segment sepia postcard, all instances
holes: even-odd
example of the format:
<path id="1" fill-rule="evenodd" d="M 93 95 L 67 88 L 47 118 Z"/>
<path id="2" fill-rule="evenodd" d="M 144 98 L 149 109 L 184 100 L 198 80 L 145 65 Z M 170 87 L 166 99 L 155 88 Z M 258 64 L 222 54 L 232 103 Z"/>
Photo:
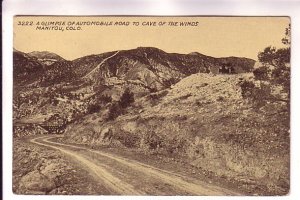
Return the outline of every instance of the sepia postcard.
<path id="1" fill-rule="evenodd" d="M 17 195 L 92 195 L 193 196 L 261 196 L 288 195 L 290 188 L 290 67 L 291 23 L 289 17 L 159 16 L 15 16 L 13 23 L 13 151 L 12 191 Z"/>

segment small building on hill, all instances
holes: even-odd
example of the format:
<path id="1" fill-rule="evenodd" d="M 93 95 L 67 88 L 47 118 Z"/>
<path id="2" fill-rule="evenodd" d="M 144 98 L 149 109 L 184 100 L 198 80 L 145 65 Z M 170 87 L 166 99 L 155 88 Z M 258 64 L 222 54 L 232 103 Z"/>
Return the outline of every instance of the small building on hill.
<path id="1" fill-rule="evenodd" d="M 235 71 L 234 67 L 227 64 L 223 64 L 225 65 L 218 66 L 214 66 L 210 67 L 210 73 L 215 74 L 234 74 L 235 72 Z"/>

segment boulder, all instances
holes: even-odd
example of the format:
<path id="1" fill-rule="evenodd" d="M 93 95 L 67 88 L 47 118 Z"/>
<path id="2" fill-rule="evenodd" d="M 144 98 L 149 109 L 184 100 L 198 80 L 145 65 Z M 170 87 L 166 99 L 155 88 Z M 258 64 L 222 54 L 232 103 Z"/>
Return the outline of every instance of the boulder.
<path id="1" fill-rule="evenodd" d="M 45 194 L 56 188 L 55 182 L 53 180 L 42 174 L 38 171 L 37 170 L 35 171 L 29 172 L 29 173 L 22 177 L 20 181 L 19 186 L 20 193 L 25 194 Z"/>
<path id="2" fill-rule="evenodd" d="M 41 173 L 46 176 L 52 180 L 54 180 L 59 176 L 62 174 L 62 170 L 64 166 L 61 165 L 57 159 L 57 163 L 51 163 L 45 166 L 44 169 L 41 170 Z"/>

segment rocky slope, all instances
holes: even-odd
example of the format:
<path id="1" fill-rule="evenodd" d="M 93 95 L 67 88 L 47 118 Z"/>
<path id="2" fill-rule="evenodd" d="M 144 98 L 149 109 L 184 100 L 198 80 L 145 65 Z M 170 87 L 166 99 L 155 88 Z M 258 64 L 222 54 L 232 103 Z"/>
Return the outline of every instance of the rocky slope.
<path id="1" fill-rule="evenodd" d="M 48 107 L 49 113 L 55 113 L 58 109 L 49 109 L 54 105 L 59 104 L 72 110 L 85 109 L 78 106 L 69 107 L 70 101 L 80 105 L 88 103 L 87 97 L 93 96 L 96 93 L 105 93 L 117 99 L 126 87 L 130 87 L 139 97 L 155 91 L 159 91 L 169 87 L 183 78 L 195 73 L 201 72 L 206 73 L 213 71 L 212 68 L 218 68 L 226 65 L 234 68 L 235 73 L 251 71 L 255 62 L 250 59 L 233 57 L 225 58 L 213 58 L 199 53 L 183 54 L 167 53 L 159 49 L 150 47 L 140 47 L 136 49 L 111 52 L 96 55 L 87 56 L 70 61 L 65 60 L 61 57 L 53 53 L 47 52 L 32 52 L 27 54 L 14 49 L 14 95 L 15 107 L 19 110 L 14 114 L 18 118 L 21 116 L 27 115 L 43 114 L 39 110 L 41 111 Z M 78 96 L 85 97 L 80 100 Z"/>
<path id="2" fill-rule="evenodd" d="M 38 61 L 47 66 L 48 66 L 56 62 L 61 62 L 65 60 L 65 59 L 58 55 L 54 53 L 46 51 L 34 51 L 27 54 L 30 55 L 28 56 L 34 57 L 38 59 Z"/>
<path id="3" fill-rule="evenodd" d="M 146 86 L 151 87 L 153 83 L 154 88 L 157 84 L 161 87 L 165 86 L 167 81 L 172 78 L 178 80 L 183 77 L 199 72 L 208 73 L 212 67 L 227 65 L 233 67 L 235 72 L 248 72 L 252 70 L 254 64 L 254 60 L 243 58 L 232 57 L 224 58 L 215 58 L 196 53 L 186 54 L 167 53 L 159 49 L 150 47 L 140 47 L 136 49 L 104 53 L 103 54 L 87 56 L 70 61 L 65 60 L 56 54 L 44 51 L 42 52 L 32 52 L 27 54 L 14 50 L 14 66 L 15 72 L 14 76 L 17 77 L 23 72 L 18 70 L 20 68 L 24 70 L 24 66 L 32 66 L 31 75 L 35 74 L 36 69 L 43 68 L 40 83 L 45 83 L 50 79 L 50 82 L 46 84 L 51 85 L 63 82 L 71 82 L 80 79 L 84 77 L 90 79 L 95 83 L 95 79 L 115 77 L 126 80 L 136 80 L 140 81 Z M 21 55 L 26 58 L 21 59 Z M 52 74 L 49 79 L 48 74 Z M 45 66 L 40 68 L 40 65 Z M 144 80 L 148 78 L 150 80 Z M 54 79 L 55 81 L 51 82 Z"/>
<path id="4" fill-rule="evenodd" d="M 79 122 L 69 126 L 65 134 L 65 142 L 85 144 L 95 147 L 100 146 L 110 146 L 135 150 L 146 153 L 163 155 L 167 157 L 181 158 L 186 162 L 201 169 L 209 171 L 217 176 L 232 180 L 238 181 L 242 187 L 254 194 L 287 194 L 289 186 L 289 136 L 288 128 L 289 119 L 278 115 L 284 108 L 284 104 L 269 105 L 260 109 L 255 109 L 251 103 L 242 98 L 239 83 L 245 79 L 251 79 L 252 74 L 222 75 L 212 75 L 198 73 L 185 78 L 170 88 L 146 96 L 138 99 L 122 114 L 112 121 L 106 121 L 108 110 L 103 110 L 92 115 L 88 115 Z"/>
<path id="5" fill-rule="evenodd" d="M 34 145 L 28 141 L 31 137 L 24 139 L 14 139 L 13 152 L 13 192 L 16 194 L 21 194 L 40 195 L 44 194 L 53 195 L 80 195 L 84 194 L 89 195 L 94 195 L 98 194 L 98 190 L 103 191 L 103 194 L 110 194 L 104 187 L 100 185 L 85 171 L 71 162 L 66 157 L 61 155 L 58 151 L 47 149 Z"/>
<path id="6" fill-rule="evenodd" d="M 41 75 L 42 77 L 42 75 L 44 71 L 43 66 L 37 59 L 26 54 L 22 52 L 14 50 L 13 55 L 13 70 L 14 86 L 23 86 L 38 80 Z"/>
<path id="7" fill-rule="evenodd" d="M 16 51 L 14 53 L 14 122 L 25 123 L 39 123 L 41 119 L 49 119 L 52 115 L 61 116 L 68 124 L 64 134 L 64 142 L 88 145 L 94 148 L 106 146 L 127 149 L 144 154 L 158 155 L 178 159 L 201 170 L 207 171 L 217 177 L 238 182 L 240 186 L 252 194 L 276 195 L 289 193 L 289 116 L 286 112 L 284 103 L 269 103 L 265 106 L 258 108 L 247 100 L 242 98 L 240 84 L 244 79 L 251 79 L 254 61 L 250 59 L 233 57 L 225 58 L 213 58 L 196 52 L 185 55 L 165 52 L 155 48 L 142 47 L 137 49 L 109 52 L 103 54 L 87 56 L 70 61 L 57 59 L 50 65 L 38 59 L 49 59 L 48 55 L 40 58 Z M 33 127 L 15 128 L 15 138 L 31 134 Z M 127 87 L 135 98 L 128 98 L 131 102 L 120 103 Z M 214 74 L 220 69 L 225 70 L 230 69 L 231 74 Z M 34 133 L 38 134 L 43 131 L 34 128 Z M 36 54 L 40 56 L 45 54 Z"/>
<path id="8" fill-rule="evenodd" d="M 138 47 L 140 48 L 124 51 L 112 52 L 104 57 L 107 57 L 111 58 L 106 60 L 106 62 L 100 63 L 105 59 L 99 60 L 102 55 L 98 55 L 98 62 L 92 61 L 94 69 L 85 74 L 81 74 L 78 76 L 82 76 L 95 82 L 99 77 L 106 78 L 116 77 L 119 79 L 128 81 L 129 80 L 137 81 L 146 88 L 158 90 L 170 85 L 170 81 L 174 83 L 178 81 L 182 78 L 198 72 L 209 73 L 211 67 L 220 66 L 227 64 L 236 68 L 236 72 L 247 72 L 251 71 L 254 64 L 254 60 L 243 58 L 214 58 L 200 54 L 187 54 L 187 55 L 171 53 L 167 53 L 157 48 L 143 47 Z M 86 62 L 91 63 L 91 59 L 86 61 L 86 57 L 80 59 L 76 59 L 74 62 L 76 68 L 83 69 L 89 69 L 90 64 L 86 64 Z"/>

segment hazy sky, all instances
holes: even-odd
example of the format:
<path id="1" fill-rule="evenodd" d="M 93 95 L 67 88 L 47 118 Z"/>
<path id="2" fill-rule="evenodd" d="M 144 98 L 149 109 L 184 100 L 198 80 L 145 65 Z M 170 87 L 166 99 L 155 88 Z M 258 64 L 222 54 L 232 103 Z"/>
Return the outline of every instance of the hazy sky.
<path id="1" fill-rule="evenodd" d="M 14 26 L 14 48 L 23 52 L 40 51 L 50 51 L 70 60 L 92 54 L 97 54 L 110 51 L 129 49 L 140 47 L 156 47 L 170 53 L 183 53 L 198 52 L 207 55 L 216 57 L 235 56 L 247 57 L 257 60 L 257 54 L 269 45 L 282 47 L 281 39 L 284 37 L 285 29 L 290 22 L 288 17 L 180 17 L 182 18 L 174 17 L 15 17 Z M 69 23 L 86 22 L 111 22 L 114 24 L 119 21 L 124 22 L 129 22 L 129 26 L 117 25 L 106 26 L 96 25 L 84 25 L 80 26 L 81 30 L 77 30 L 69 31 L 65 29 Z M 61 26 L 64 30 L 35 30 L 39 28 L 47 27 L 40 25 L 48 22 L 64 22 L 67 24 Z M 193 22 L 195 26 L 170 26 L 168 22 Z M 143 25 L 143 22 L 156 22 L 156 26 Z M 133 22 L 139 22 L 139 26 L 133 25 Z M 166 24 L 159 24 L 163 22 Z"/>

